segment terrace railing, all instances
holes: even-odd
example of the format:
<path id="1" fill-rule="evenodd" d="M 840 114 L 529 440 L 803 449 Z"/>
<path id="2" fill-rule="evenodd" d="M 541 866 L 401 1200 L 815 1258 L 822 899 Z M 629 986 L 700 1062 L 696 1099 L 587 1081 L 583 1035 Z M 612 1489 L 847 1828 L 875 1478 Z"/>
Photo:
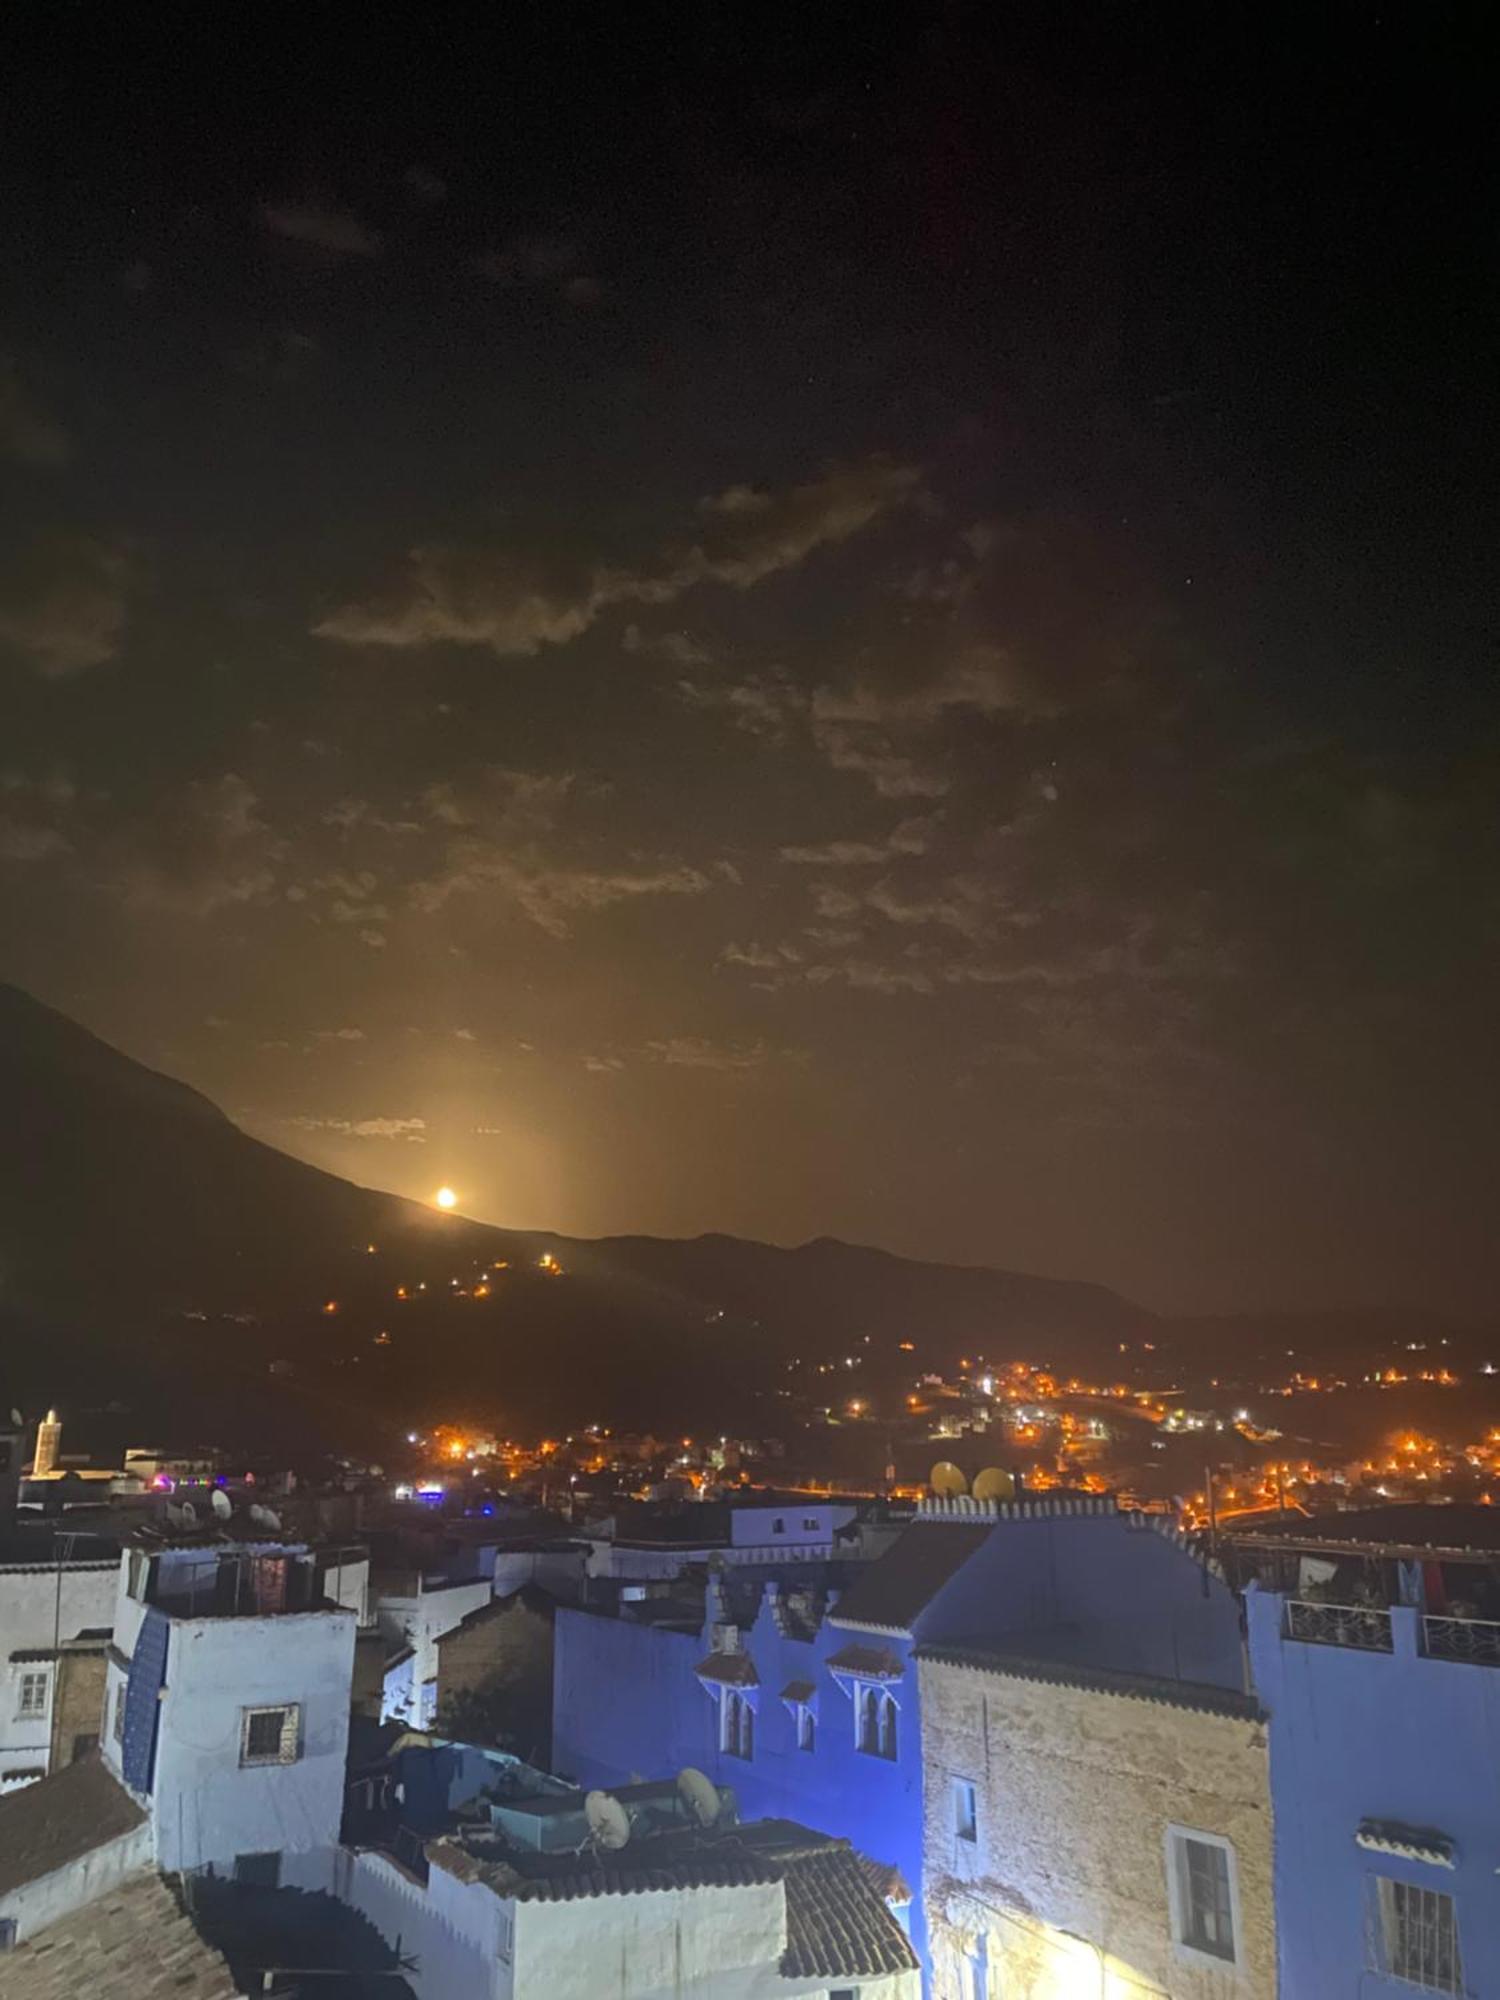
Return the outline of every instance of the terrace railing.
<path id="1" fill-rule="evenodd" d="M 1424 1653 L 1431 1658 L 1500 1668 L 1500 1622 L 1439 1616 L 1426 1616 L 1423 1621 Z"/>
<path id="2" fill-rule="evenodd" d="M 1388 1610 L 1291 1599 L 1286 1604 L 1285 1637 L 1301 1642 L 1389 1653 L 1394 1649 L 1391 1615 Z"/>

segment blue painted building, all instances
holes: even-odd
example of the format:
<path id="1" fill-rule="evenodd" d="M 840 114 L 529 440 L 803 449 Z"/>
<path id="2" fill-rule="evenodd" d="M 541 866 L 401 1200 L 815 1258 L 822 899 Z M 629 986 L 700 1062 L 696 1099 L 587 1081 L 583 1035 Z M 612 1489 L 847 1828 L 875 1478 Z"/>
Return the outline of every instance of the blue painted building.
<path id="1" fill-rule="evenodd" d="M 1413 1992 L 1500 1996 L 1500 1620 L 1473 1616 L 1477 1607 L 1495 1611 L 1496 1528 L 1492 1510 L 1453 1507 L 1337 1516 L 1338 1539 L 1325 1532 L 1284 1553 L 1279 1589 L 1252 1583 L 1247 1592 L 1250 1646 L 1257 1691 L 1270 1717 L 1270 1769 L 1276 1832 L 1275 1871 L 1282 2000 L 1410 2000 Z M 1492 1516 L 1475 1524 L 1481 1546 L 1469 1547 L 1464 1515 Z M 1378 1517 L 1424 1514 L 1427 1525 Z"/>
<path id="2" fill-rule="evenodd" d="M 554 1764 L 585 1786 L 611 1787 L 695 1765 L 734 1790 L 743 1818 L 786 1817 L 851 1840 L 863 1853 L 897 1871 L 909 1892 L 913 1941 L 925 1956 L 920 1911 L 924 1755 L 914 1652 L 918 1644 L 1021 1641 L 1029 1654 L 1238 1689 L 1245 1674 L 1238 1607 L 1226 1585 L 1144 1516 L 1119 1513 L 1112 1500 L 1088 1496 L 999 1503 L 932 1502 L 885 1555 L 845 1578 L 842 1590 L 804 1570 L 749 1584 L 725 1571 L 710 1578 L 702 1625 L 690 1628 L 561 1607 L 555 1627 Z"/>

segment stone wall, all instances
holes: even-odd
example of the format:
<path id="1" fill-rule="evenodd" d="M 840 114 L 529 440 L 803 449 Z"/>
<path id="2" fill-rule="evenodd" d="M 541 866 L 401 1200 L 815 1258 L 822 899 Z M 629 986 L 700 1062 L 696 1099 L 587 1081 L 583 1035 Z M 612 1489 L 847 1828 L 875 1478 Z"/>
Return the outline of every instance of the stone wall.
<path id="1" fill-rule="evenodd" d="M 106 1677 L 106 1657 L 103 1645 L 93 1647 L 62 1650 L 57 1659 L 53 1701 L 52 1742 L 49 1770 L 58 1771 L 73 1761 L 75 1746 L 84 1738 L 101 1739 L 104 1733 L 103 1712 Z"/>
<path id="2" fill-rule="evenodd" d="M 925 1658 L 919 1666 L 925 1747 L 924 1888 L 932 1965 L 932 2000 L 972 2000 L 975 1965 L 985 1965 L 989 1992 L 1015 2000 L 1096 2000 L 1272 2000 L 1277 1986 L 1266 1727 L 1253 1719 Z M 1166 1855 L 1171 1826 L 1219 1835 L 1232 1842 L 1238 1898 L 1238 1968 L 1191 1960 L 1173 1940 Z M 976 1839 L 959 1838 L 957 1781 L 975 1786 Z"/>

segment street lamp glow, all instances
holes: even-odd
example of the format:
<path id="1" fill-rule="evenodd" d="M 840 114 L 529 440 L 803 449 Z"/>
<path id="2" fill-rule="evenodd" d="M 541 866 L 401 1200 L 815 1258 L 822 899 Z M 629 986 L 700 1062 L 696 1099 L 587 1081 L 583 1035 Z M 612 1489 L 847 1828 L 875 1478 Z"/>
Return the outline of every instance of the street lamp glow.
<path id="1" fill-rule="evenodd" d="M 437 1190 L 434 1197 L 435 1202 L 438 1207 L 445 1210 L 450 1210 L 456 1207 L 458 1198 L 456 1192 L 451 1187 L 444 1185 Z"/>

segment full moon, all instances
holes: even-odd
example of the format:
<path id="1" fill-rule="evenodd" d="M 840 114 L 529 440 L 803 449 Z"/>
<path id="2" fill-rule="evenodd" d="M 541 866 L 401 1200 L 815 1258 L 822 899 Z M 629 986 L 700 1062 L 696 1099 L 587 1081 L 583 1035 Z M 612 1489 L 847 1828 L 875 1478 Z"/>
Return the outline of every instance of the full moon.
<path id="1" fill-rule="evenodd" d="M 444 1185 L 437 1190 L 434 1199 L 437 1206 L 446 1210 L 452 1209 L 457 1205 L 458 1196 L 451 1187 Z"/>

